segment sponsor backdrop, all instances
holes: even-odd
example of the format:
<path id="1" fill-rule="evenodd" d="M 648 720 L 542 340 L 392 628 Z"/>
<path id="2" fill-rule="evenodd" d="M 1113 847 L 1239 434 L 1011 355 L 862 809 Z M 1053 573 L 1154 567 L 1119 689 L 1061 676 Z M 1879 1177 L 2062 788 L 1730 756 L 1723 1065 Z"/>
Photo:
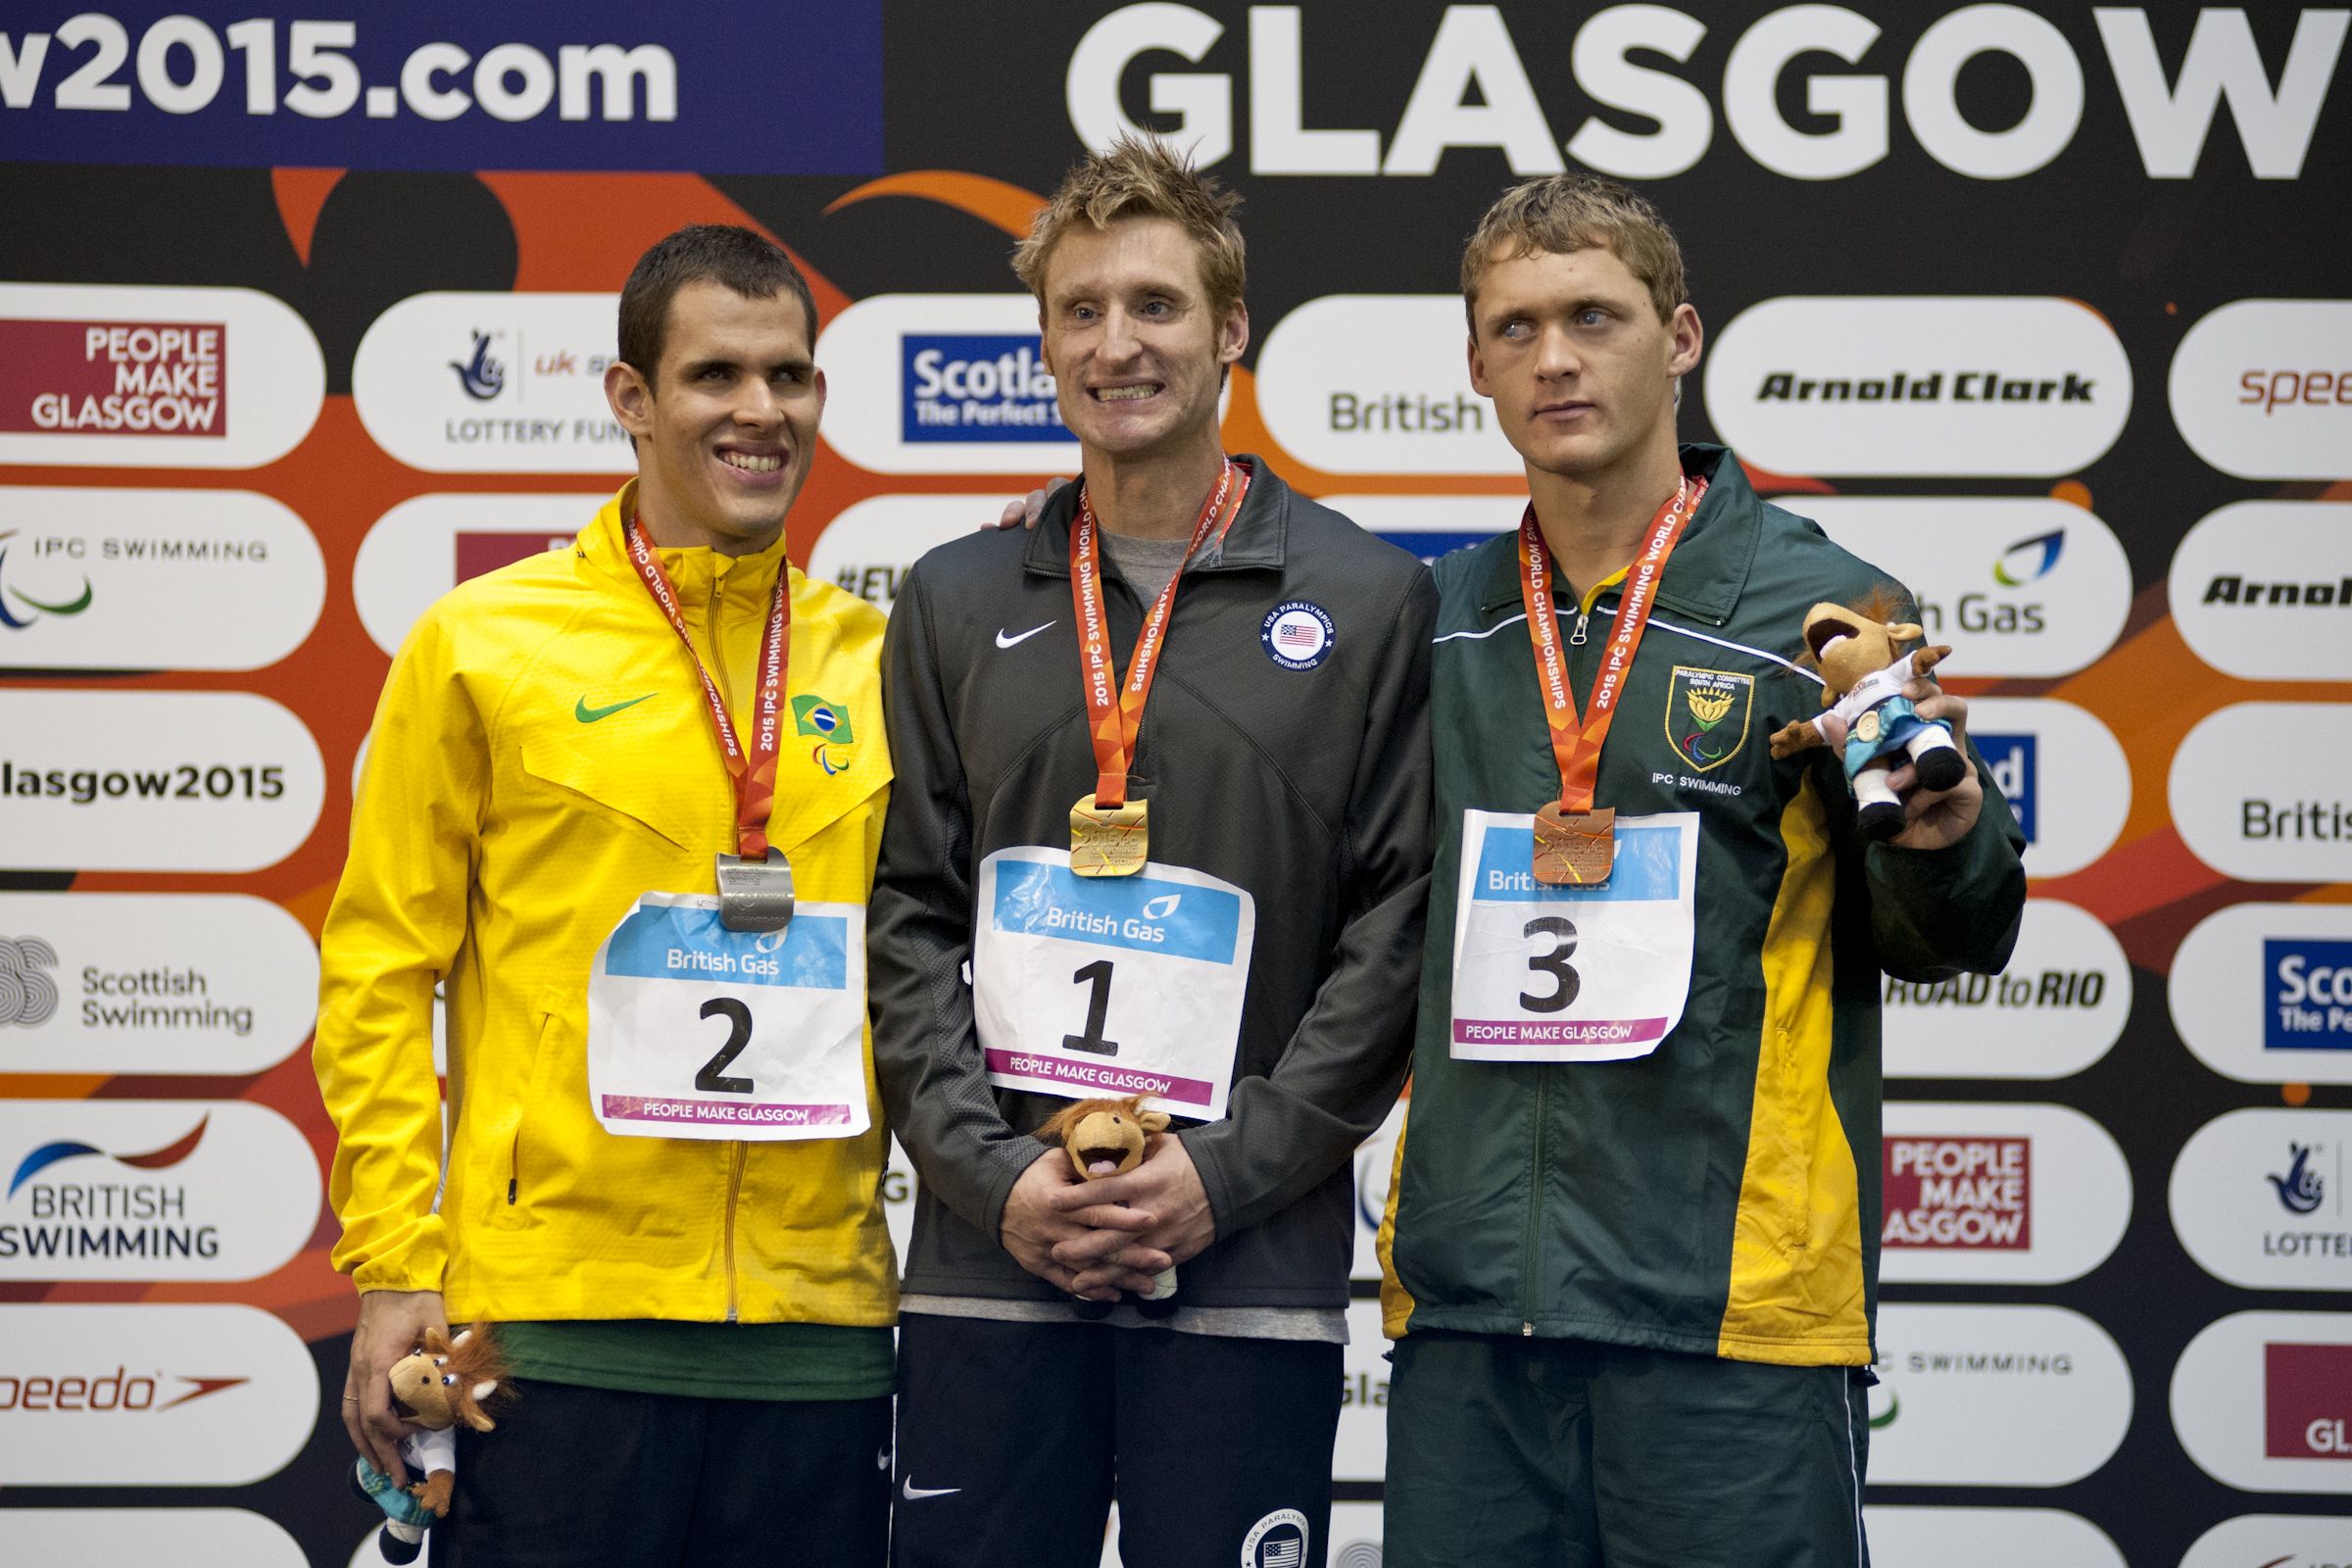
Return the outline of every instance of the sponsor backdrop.
<path id="1" fill-rule="evenodd" d="M 1226 440 L 1426 558 L 1513 525 L 1520 466 L 1465 376 L 1455 276 L 1460 236 L 1511 178 L 1581 167 L 1639 181 L 1679 226 L 1711 348 L 1681 402 L 1686 434 L 1734 444 L 1758 487 L 1908 583 L 2031 844 L 2032 902 L 2006 974 L 1886 987 L 1886 1258 L 1869 1511 L 1881 1563 L 2230 1564 L 2352 1561 L 2352 122 L 2343 9 L 1964 5 L 1107 4 L 1022 7 L 871 0 L 744 8 L 718 32 L 688 13 L 611 3 L 350 5 L 317 20 L 210 5 L 23 0 L 0 26 L 0 1498 L 7 1539 L 54 1561 L 350 1562 L 372 1516 L 343 1492 L 338 1395 L 355 1298 L 329 1269 L 320 1175 L 331 1142 L 308 1064 L 320 923 L 344 858 L 351 780 L 387 661 L 419 611 L 458 582 L 564 542 L 632 464 L 600 395 L 618 285 L 646 243 L 692 220 L 757 224 L 800 257 L 814 287 L 833 400 L 791 545 L 807 568 L 888 611 L 912 560 L 1075 460 L 1006 250 L 1074 153 L 1137 126 L 1182 141 L 1248 199 L 1253 340 L 1227 392 Z M 1331 1555 L 1349 1568 L 1378 1562 L 1387 1387 L 1368 1226 L 1384 1195 L 1395 1123 L 1358 1155 L 1364 1213 Z M 1703 740 L 1704 715 L 1666 713 L 1705 755 L 1693 808 L 1762 766 L 1762 736 Z"/>

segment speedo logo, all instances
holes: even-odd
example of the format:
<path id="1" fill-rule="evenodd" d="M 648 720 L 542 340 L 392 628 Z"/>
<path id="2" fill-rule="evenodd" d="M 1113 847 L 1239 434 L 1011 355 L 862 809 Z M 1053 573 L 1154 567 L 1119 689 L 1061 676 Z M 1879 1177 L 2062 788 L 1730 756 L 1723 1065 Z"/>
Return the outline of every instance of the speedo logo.
<path id="1" fill-rule="evenodd" d="M 253 1381 L 250 1377 L 199 1377 L 154 1371 L 131 1375 L 121 1362 L 111 1373 L 87 1375 L 0 1371 L 0 1412 L 30 1412 L 51 1411 L 115 1413 L 163 1412 Z"/>

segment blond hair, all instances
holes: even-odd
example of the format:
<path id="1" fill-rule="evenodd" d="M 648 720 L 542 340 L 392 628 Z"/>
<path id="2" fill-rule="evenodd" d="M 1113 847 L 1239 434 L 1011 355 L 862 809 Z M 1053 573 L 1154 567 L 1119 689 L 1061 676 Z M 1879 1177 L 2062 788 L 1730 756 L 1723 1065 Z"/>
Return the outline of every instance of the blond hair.
<path id="1" fill-rule="evenodd" d="M 1483 277 L 1492 265 L 1523 257 L 1569 253 L 1593 248 L 1609 250 L 1647 290 L 1661 321 L 1668 321 L 1688 298 L 1685 269 L 1678 241 L 1654 206 L 1628 187 L 1591 174 L 1568 173 L 1528 181 L 1507 190 L 1487 212 L 1466 243 L 1459 277 L 1474 336 L 1476 331 L 1475 304 Z"/>
<path id="2" fill-rule="evenodd" d="M 1195 243 L 1201 284 L 1212 308 L 1221 314 L 1242 298 L 1246 284 L 1245 242 L 1233 215 L 1242 198 L 1220 190 L 1215 180 L 1195 171 L 1188 157 L 1175 154 L 1159 139 L 1122 135 L 1107 151 L 1091 154 L 1073 167 L 1013 253 L 1013 270 L 1044 307 L 1049 257 L 1061 238 L 1083 220 L 1102 230 L 1120 218 L 1156 217 L 1175 221 Z"/>

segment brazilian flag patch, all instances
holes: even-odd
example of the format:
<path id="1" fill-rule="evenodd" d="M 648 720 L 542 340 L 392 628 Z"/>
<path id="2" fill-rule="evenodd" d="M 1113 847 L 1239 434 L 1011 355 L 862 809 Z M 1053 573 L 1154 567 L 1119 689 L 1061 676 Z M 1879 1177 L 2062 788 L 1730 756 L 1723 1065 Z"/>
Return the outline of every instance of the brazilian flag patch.
<path id="1" fill-rule="evenodd" d="M 791 703 L 798 734 L 816 737 L 832 745 L 849 745 L 856 741 L 847 708 L 815 695 L 793 696 Z"/>
<path id="2" fill-rule="evenodd" d="M 1752 704 L 1753 676 L 1684 666 L 1674 667 L 1665 715 L 1665 731 L 1675 753 L 1700 773 L 1726 762 L 1740 750 L 1746 737 Z"/>

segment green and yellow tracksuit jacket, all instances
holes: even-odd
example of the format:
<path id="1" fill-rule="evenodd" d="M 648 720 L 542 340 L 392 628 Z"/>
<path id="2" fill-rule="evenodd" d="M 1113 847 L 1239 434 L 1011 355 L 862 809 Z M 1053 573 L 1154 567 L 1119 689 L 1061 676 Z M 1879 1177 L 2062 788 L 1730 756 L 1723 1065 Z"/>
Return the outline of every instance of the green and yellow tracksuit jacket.
<path id="1" fill-rule="evenodd" d="M 2005 965 L 2026 896 L 2021 832 L 1974 752 L 1985 807 L 1967 838 L 1936 853 L 1867 844 L 1853 832 L 1855 807 L 1838 760 L 1826 748 L 1775 762 L 1767 742 L 1777 727 L 1821 712 L 1819 678 L 1798 664 L 1804 612 L 1817 601 L 1854 602 L 1889 580 L 1802 518 L 1761 503 L 1725 448 L 1686 446 L 1683 466 L 1711 485 L 1670 562 L 1600 761 L 1597 801 L 1624 815 L 1694 810 L 1700 816 L 1692 980 L 1684 1018 L 1651 1055 L 1621 1062 L 1553 1064 L 1454 1060 L 1449 1054 L 1449 985 L 1464 810 L 1534 812 L 1560 790 L 1523 611 L 1514 533 L 1441 560 L 1431 697 L 1438 837 L 1410 1102 L 1382 1233 L 1384 1328 L 1562 1337 L 1790 1365 L 1862 1365 L 1872 1360 L 1881 1197 L 1880 971 L 1918 981 Z M 1607 588 L 1560 611 L 1580 712 L 1605 648 L 1616 595 Z M 1716 713 L 1724 686 L 1702 672 L 1735 676 L 1734 705 L 1708 724 L 1689 698 Z"/>

